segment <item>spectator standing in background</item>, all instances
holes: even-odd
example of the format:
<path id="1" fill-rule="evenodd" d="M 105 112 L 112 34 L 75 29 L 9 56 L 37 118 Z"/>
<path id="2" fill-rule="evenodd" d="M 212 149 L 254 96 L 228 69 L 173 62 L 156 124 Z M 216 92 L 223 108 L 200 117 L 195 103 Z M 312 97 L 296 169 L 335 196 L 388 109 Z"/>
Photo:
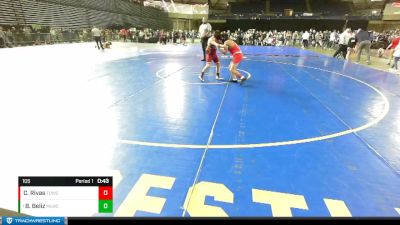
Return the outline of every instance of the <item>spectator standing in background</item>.
<path id="1" fill-rule="evenodd" d="M 336 36 L 336 32 L 334 29 L 334 31 L 330 33 L 328 48 L 333 48 L 334 44 L 335 45 Z"/>
<path id="2" fill-rule="evenodd" d="M 302 35 L 302 39 L 303 49 L 306 48 L 308 48 L 310 36 L 310 33 L 307 31 L 305 31 Z"/>
<path id="3" fill-rule="evenodd" d="M 391 42 L 387 48 L 388 51 L 389 49 L 389 63 L 388 61 L 387 65 L 390 65 L 391 61 L 392 61 L 394 56 L 393 55 L 396 48 L 399 44 L 400 40 L 400 34 L 397 34 L 397 35 Z"/>
<path id="4" fill-rule="evenodd" d="M 190 34 L 191 42 L 192 43 L 194 43 L 195 35 L 195 30 L 192 30 Z"/>
<path id="5" fill-rule="evenodd" d="M 166 45 L 167 40 L 167 36 L 166 32 L 163 31 L 165 30 L 161 30 L 159 39 L 159 43 L 162 44 Z"/>
<path id="6" fill-rule="evenodd" d="M 96 41 L 97 48 L 100 50 L 100 46 L 103 51 L 104 49 L 104 48 L 102 44 L 101 37 L 101 32 L 98 28 L 94 26 L 92 30 L 93 31 L 91 31 L 95 41 Z"/>
<path id="7" fill-rule="evenodd" d="M 356 36 L 356 42 L 358 46 L 357 49 L 358 49 L 357 53 L 357 57 L 356 62 L 359 63 L 361 55 L 363 49 L 365 49 L 367 53 L 367 63 L 369 66 L 370 62 L 370 55 L 371 39 L 370 35 L 367 31 L 363 30 L 360 28 L 357 33 Z"/>
<path id="8" fill-rule="evenodd" d="M 2 27 L 0 25 L 0 48 L 4 48 L 6 45 L 6 36 L 5 32 L 4 32 Z"/>
<path id="9" fill-rule="evenodd" d="M 183 31 L 182 30 L 181 37 L 181 42 L 180 43 L 186 46 L 186 33 Z"/>
<path id="10" fill-rule="evenodd" d="M 346 59 L 346 57 L 348 49 L 348 44 L 351 37 L 351 29 L 349 28 L 347 28 L 344 32 L 340 34 L 339 39 L 339 47 L 335 53 L 334 53 L 333 57 L 335 57 L 341 52 L 343 56 L 344 59 Z"/>
<path id="11" fill-rule="evenodd" d="M 11 45 L 15 45 L 15 41 L 14 37 L 15 31 L 15 27 L 11 27 L 13 28 L 8 29 L 6 33 L 7 38 L 10 44 Z"/>
<path id="12" fill-rule="evenodd" d="M 11 47 L 12 47 L 12 46 L 7 37 L 6 32 L 3 31 L 3 27 L 1 25 L 0 27 L 0 48 Z"/>
<path id="13" fill-rule="evenodd" d="M 200 61 L 205 61 L 206 59 L 206 49 L 208 40 L 211 36 L 211 32 L 212 30 L 211 23 L 210 25 L 207 21 L 203 16 L 202 21 L 202 23 L 199 28 L 199 33 L 201 40 L 202 49 L 203 53 L 203 59 Z"/>
<path id="14" fill-rule="evenodd" d="M 173 34 L 173 44 L 176 45 L 177 43 L 177 41 L 179 37 L 178 31 L 174 31 Z"/>
<path id="15" fill-rule="evenodd" d="M 292 46 L 296 46 L 296 41 L 298 40 L 299 36 L 298 31 L 295 31 L 293 34 L 293 38 L 292 36 L 293 40 L 292 38 L 293 42 Z"/>
<path id="16" fill-rule="evenodd" d="M 122 38 L 124 42 L 126 42 L 128 33 L 126 29 L 124 28 L 122 28 L 119 33 L 121 40 Z"/>
<path id="17" fill-rule="evenodd" d="M 394 62 L 391 68 L 392 68 L 391 71 L 396 72 L 398 72 L 398 64 L 397 66 L 399 59 L 400 61 L 400 45 L 397 45 L 395 49 L 394 50 L 393 57 L 394 55 Z"/>
<path id="18" fill-rule="evenodd" d="M 351 55 L 356 52 L 355 46 L 356 47 L 355 33 L 351 33 L 351 36 L 349 40 L 348 45 L 347 51 L 346 60 L 350 60 Z"/>

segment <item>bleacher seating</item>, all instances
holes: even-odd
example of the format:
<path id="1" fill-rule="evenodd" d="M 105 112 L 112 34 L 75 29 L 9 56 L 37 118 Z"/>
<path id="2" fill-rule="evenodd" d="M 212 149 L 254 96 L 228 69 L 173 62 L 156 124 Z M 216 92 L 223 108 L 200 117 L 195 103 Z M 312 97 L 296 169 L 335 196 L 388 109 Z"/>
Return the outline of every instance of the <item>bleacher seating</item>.
<path id="1" fill-rule="evenodd" d="M 236 3 L 236 2 L 231 3 L 231 12 L 234 14 L 263 14 L 265 10 L 265 2 L 259 1 L 255 1 L 257 2 L 249 2 L 245 3 L 239 2 Z"/>
<path id="2" fill-rule="evenodd" d="M 317 1 L 312 1 L 312 8 L 314 13 L 317 13 L 323 15 L 330 15 L 334 16 L 343 15 L 351 13 L 350 2 L 340 2 L 332 0 L 319 0 Z"/>
<path id="3" fill-rule="evenodd" d="M 307 6 L 306 8 L 305 0 L 270 0 L 270 7 L 272 12 L 283 12 L 285 8 L 286 9 L 293 9 L 294 12 L 301 12 L 299 13 L 306 12 L 307 10 Z"/>
<path id="4" fill-rule="evenodd" d="M 16 24 L 17 22 L 17 21 L 14 10 L 13 9 L 12 1 L 10 0 L 1 0 L 0 3 L 0 19 L 1 23 L 8 24 Z"/>
<path id="5" fill-rule="evenodd" d="M 121 0 L 20 0 L 22 11 L 26 25 L 37 25 L 64 28 L 81 28 L 90 27 L 94 25 L 102 27 L 108 26 L 112 24 L 122 25 L 129 24 L 136 27 L 145 27 L 157 29 L 164 28 L 171 28 L 172 24 L 166 13 L 156 9 L 142 6 L 136 3 L 128 2 Z M 13 25 L 18 23 L 13 9 L 12 0 L 0 0 L 0 24 Z"/>
<path id="6" fill-rule="evenodd" d="M 27 25 L 37 25 L 57 27 L 64 28 L 79 28 L 86 27 L 87 22 L 85 9 L 43 2 L 30 0 L 20 0 Z"/>

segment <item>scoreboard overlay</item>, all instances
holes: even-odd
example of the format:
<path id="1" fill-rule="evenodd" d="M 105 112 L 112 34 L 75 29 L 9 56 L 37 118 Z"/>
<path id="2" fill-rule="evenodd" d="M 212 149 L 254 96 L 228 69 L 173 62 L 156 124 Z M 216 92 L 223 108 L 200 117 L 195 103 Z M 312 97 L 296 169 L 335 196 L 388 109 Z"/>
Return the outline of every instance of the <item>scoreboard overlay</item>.
<path id="1" fill-rule="evenodd" d="M 113 213 L 113 181 L 112 177 L 19 177 L 18 184 L 18 212 L 33 216 L 89 216 Z"/>

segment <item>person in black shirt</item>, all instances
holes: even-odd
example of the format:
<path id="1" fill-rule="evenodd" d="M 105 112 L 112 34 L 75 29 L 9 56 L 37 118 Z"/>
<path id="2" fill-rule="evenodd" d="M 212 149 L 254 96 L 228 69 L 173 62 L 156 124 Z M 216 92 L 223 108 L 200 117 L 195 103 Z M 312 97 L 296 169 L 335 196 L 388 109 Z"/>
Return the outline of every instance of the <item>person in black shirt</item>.
<path id="1" fill-rule="evenodd" d="M 173 33 L 173 44 L 176 45 L 177 43 L 178 38 L 179 40 L 179 35 L 177 31 L 176 31 L 174 32 Z"/>
<path id="2" fill-rule="evenodd" d="M 186 33 L 183 31 L 181 35 L 181 44 L 186 45 Z"/>
<path id="3" fill-rule="evenodd" d="M 159 43 L 162 44 L 166 45 L 167 39 L 167 35 L 165 31 L 163 30 L 161 30 L 159 39 Z"/>
<path id="4" fill-rule="evenodd" d="M 351 38 L 349 39 L 347 51 L 346 60 L 350 60 L 351 53 L 352 54 L 356 52 L 355 48 L 356 50 L 356 42 L 355 33 L 353 33 L 355 32 L 351 33 Z"/>

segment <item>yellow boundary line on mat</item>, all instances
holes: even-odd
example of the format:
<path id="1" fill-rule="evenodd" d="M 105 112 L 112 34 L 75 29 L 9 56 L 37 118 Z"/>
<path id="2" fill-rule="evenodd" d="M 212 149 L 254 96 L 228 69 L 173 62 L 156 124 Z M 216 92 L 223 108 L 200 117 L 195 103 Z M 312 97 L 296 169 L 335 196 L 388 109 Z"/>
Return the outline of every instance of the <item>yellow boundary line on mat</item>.
<path id="1" fill-rule="evenodd" d="M 381 114 L 376 118 L 372 121 L 366 124 L 356 128 L 343 131 L 327 135 L 322 136 L 303 139 L 286 141 L 274 142 L 267 143 L 245 144 L 218 145 L 208 145 L 182 144 L 152 142 L 129 140 L 118 140 L 119 143 L 125 144 L 147 146 L 155 147 L 174 148 L 205 149 L 203 148 L 216 149 L 224 149 L 247 148 L 252 148 L 271 147 L 278 146 L 291 145 L 319 141 L 334 138 L 352 133 L 355 133 L 368 128 L 376 124 L 384 118 L 388 113 L 390 108 L 390 104 L 386 96 L 376 88 L 369 84 L 365 82 L 355 78 L 336 72 L 314 67 L 308 66 L 301 66 L 294 64 L 290 63 L 269 61 L 269 62 L 290 65 L 307 68 L 314 69 L 335 74 L 354 80 L 367 86 L 372 89 L 380 95 L 385 103 L 384 108 Z"/>

